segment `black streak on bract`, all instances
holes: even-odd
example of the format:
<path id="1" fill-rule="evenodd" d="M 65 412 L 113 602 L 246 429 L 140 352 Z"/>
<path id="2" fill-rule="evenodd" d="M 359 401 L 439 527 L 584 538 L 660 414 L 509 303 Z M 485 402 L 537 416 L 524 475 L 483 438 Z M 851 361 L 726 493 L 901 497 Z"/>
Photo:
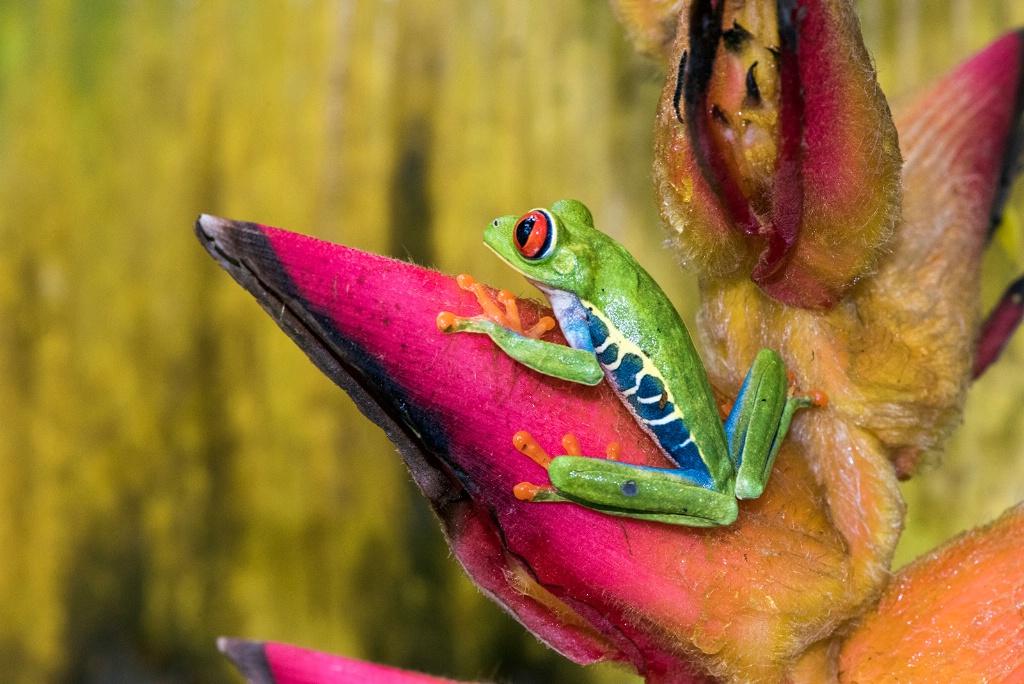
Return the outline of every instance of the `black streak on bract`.
<path id="1" fill-rule="evenodd" d="M 759 64 L 756 60 L 750 67 L 746 76 L 746 90 L 747 98 L 751 104 L 756 105 L 761 104 L 761 94 L 754 75 L 755 69 Z"/>
<path id="2" fill-rule="evenodd" d="M 697 0 L 691 8 L 689 32 L 689 55 L 685 65 L 685 75 L 682 92 L 690 138 L 696 141 L 701 136 L 698 128 L 701 116 L 702 103 L 706 102 L 708 89 L 712 78 L 714 61 L 722 33 L 721 26 L 725 2 L 719 2 L 713 7 L 711 0 Z"/>
<path id="3" fill-rule="evenodd" d="M 799 23 L 806 17 L 807 7 L 796 8 L 796 0 L 779 0 L 777 18 L 778 16 L 780 38 L 783 48 L 792 53 L 797 53 L 799 41 Z"/>
<path id="4" fill-rule="evenodd" d="M 685 78 L 685 74 L 688 52 L 684 50 L 681 56 L 678 67 L 676 84 L 673 99 L 673 105 L 676 113 L 676 117 L 680 124 L 684 123 L 680 107 L 680 102 L 683 92 Z"/>
<path id="5" fill-rule="evenodd" d="M 1014 180 L 1021 170 L 1024 162 L 1024 54 L 1018 54 L 1018 81 L 1011 121 L 1011 126 L 1005 146 L 1005 152 L 990 213 L 990 224 L 987 236 L 989 240 L 1002 221 L 1004 211 Z M 1024 30 L 1018 32 L 1019 49 L 1024 51 Z"/>
<path id="6" fill-rule="evenodd" d="M 724 126 L 729 126 L 730 122 L 729 118 L 719 105 L 713 104 L 711 108 L 711 112 L 713 117 L 716 121 Z"/>
<path id="7" fill-rule="evenodd" d="M 732 52 L 738 52 L 743 49 L 745 43 L 753 38 L 753 35 L 741 25 L 734 20 L 732 28 L 724 31 L 722 36 L 725 47 Z"/>

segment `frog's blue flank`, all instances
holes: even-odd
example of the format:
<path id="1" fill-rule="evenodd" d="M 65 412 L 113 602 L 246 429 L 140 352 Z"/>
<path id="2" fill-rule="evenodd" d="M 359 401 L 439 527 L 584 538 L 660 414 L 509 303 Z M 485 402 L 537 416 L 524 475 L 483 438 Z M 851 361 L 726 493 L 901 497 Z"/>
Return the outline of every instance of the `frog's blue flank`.
<path id="1" fill-rule="evenodd" d="M 709 489 L 715 487 L 711 475 L 685 424 L 683 412 L 675 405 L 672 395 L 654 364 L 635 353 L 624 350 L 628 345 L 624 336 L 610 322 L 605 320 L 590 306 L 585 306 L 588 316 L 590 336 L 597 359 L 615 388 L 645 429 L 651 433 L 673 462 L 698 484 Z"/>

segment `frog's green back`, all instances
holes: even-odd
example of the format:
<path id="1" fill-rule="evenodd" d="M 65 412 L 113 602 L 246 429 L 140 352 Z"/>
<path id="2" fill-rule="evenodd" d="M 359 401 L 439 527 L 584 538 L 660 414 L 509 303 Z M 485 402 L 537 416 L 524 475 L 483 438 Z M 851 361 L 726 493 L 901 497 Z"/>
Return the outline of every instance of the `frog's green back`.
<path id="1" fill-rule="evenodd" d="M 627 343 L 634 344 L 645 361 L 653 366 L 663 381 L 668 394 L 665 400 L 674 403 L 683 416 L 683 420 L 710 471 L 712 479 L 720 483 L 732 477 L 733 472 L 729 462 L 726 437 L 706 372 L 683 321 L 662 289 L 619 243 L 592 227 L 573 226 L 573 240 L 585 239 L 593 245 L 592 286 L 588 292 L 577 292 L 582 304 L 603 314 L 613 339 L 620 336 L 629 343 L 618 342 L 620 359 Z M 672 445 L 663 444 L 670 452 Z"/>

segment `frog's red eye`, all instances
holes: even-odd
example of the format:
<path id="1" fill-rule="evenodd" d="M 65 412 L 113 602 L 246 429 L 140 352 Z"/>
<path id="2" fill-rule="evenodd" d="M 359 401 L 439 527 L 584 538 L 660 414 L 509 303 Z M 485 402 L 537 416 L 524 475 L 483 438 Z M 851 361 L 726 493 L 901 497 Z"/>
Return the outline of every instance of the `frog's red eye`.
<path id="1" fill-rule="evenodd" d="M 553 219 L 546 211 L 538 209 L 530 212 L 522 216 L 517 223 L 514 232 L 514 236 L 517 248 L 522 256 L 530 260 L 542 258 L 550 252 L 554 231 Z"/>

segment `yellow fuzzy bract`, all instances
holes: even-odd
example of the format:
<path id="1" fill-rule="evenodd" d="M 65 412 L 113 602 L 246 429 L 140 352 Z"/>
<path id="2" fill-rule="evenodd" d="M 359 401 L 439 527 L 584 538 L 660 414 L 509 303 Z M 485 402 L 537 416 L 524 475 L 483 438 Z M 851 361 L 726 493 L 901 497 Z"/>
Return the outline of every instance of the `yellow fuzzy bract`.
<path id="1" fill-rule="evenodd" d="M 1021 540 L 1024 535 L 1024 506 L 1016 506 L 992 524 L 967 533 L 902 569 L 893 579 L 876 609 L 870 612 L 843 645 L 839 665 L 839 681 L 848 684 L 866 684 L 879 681 L 908 682 L 1020 682 L 1024 676 L 1024 651 L 1021 647 L 1021 637 L 1024 632 L 1024 589 L 1019 582 L 1024 569 Z"/>

